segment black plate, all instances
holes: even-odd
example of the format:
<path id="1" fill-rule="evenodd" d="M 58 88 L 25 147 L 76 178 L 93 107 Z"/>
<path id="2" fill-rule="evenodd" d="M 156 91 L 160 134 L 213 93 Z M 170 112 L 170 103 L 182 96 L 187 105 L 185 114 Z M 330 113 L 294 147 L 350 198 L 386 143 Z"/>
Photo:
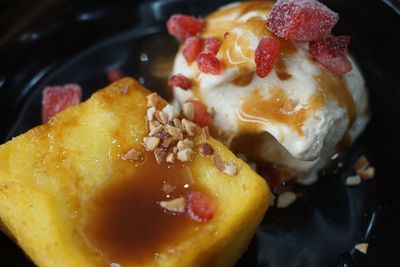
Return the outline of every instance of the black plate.
<path id="1" fill-rule="evenodd" d="M 270 209 L 249 249 L 239 262 L 239 266 L 400 266 L 400 246 L 397 241 L 400 237 L 399 173 L 400 167 L 398 124 L 400 120 L 400 39 L 400 17 L 382 1 L 348 0 L 331 0 L 326 4 L 342 16 L 335 30 L 337 34 L 349 34 L 353 37 L 350 49 L 360 66 L 369 87 L 372 117 L 370 124 L 345 158 L 323 173 L 317 183 L 308 187 L 297 187 L 305 195 L 285 210 Z M 0 105 L 1 111 L 0 139 L 5 141 L 40 123 L 41 93 L 43 86 L 75 82 L 83 86 L 85 99 L 95 90 L 107 85 L 106 72 L 109 68 L 119 67 L 127 74 L 141 80 L 149 88 L 156 91 L 164 87 L 165 81 L 150 74 L 153 64 L 157 64 L 157 47 L 163 47 L 165 54 L 173 55 L 177 47 L 176 42 L 165 34 L 164 22 L 172 13 L 204 14 L 229 1 L 206 0 L 188 1 L 127 1 L 75 1 L 71 0 L 35 1 L 0 1 Z M 366 154 L 377 170 L 376 179 L 355 188 L 344 187 L 344 179 L 351 171 L 352 162 L 362 154 Z M 0 236 L 1 266 L 33 266 L 19 248 L 5 236 Z M 368 242 L 370 246 L 367 254 L 363 255 L 353 249 L 358 242 Z M 149 62 L 140 62 L 141 53 L 148 53 Z"/>

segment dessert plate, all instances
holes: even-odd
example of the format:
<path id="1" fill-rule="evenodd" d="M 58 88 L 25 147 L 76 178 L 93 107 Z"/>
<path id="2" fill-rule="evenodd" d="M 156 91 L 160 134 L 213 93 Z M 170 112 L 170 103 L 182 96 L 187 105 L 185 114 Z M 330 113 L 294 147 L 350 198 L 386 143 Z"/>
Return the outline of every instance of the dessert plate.
<path id="1" fill-rule="evenodd" d="M 304 195 L 287 209 L 271 208 L 260 227 L 248 250 L 236 266 L 396 266 L 400 249 L 396 242 L 400 235 L 400 183 L 397 176 L 400 163 L 397 124 L 400 120 L 400 80 L 398 70 L 400 40 L 398 27 L 400 18 L 392 9 L 381 1 L 337 0 L 325 3 L 342 16 L 336 29 L 339 33 L 352 35 L 350 49 L 364 74 L 370 94 L 371 120 L 366 130 L 345 156 L 332 161 L 332 167 L 322 172 L 318 182 L 310 186 L 297 186 L 296 190 Z M 78 2 L 69 0 L 51 1 L 47 0 L 36 3 L 29 1 L 0 1 L 0 105 L 1 113 L 0 137 L 3 142 L 39 124 L 41 119 L 41 92 L 46 85 L 77 83 L 82 86 L 85 100 L 95 89 L 107 86 L 107 70 L 118 68 L 126 75 L 133 76 L 147 87 L 168 98 L 169 92 L 165 84 L 177 47 L 176 41 L 166 33 L 164 23 L 173 13 L 183 13 L 203 15 L 230 1 L 203 0 L 191 1 L 178 0 L 170 1 L 84 1 Z M 357 187 L 345 187 L 344 180 L 352 172 L 352 163 L 362 154 L 367 156 L 378 172 L 375 179 Z M 33 266 L 20 249 L 4 235 L 0 235 L 2 264 L 12 266 Z M 364 255 L 354 249 L 355 244 L 369 242 L 368 254 Z"/>

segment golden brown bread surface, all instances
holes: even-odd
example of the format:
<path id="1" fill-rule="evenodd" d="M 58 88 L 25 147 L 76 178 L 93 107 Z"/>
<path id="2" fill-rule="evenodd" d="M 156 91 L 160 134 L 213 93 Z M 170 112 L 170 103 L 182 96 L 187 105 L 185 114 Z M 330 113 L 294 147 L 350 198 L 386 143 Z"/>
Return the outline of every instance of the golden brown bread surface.
<path id="1" fill-rule="evenodd" d="M 123 179 L 127 176 L 135 178 L 136 168 L 132 162 L 121 160 L 121 155 L 133 147 L 139 151 L 143 150 L 141 142 L 147 131 L 145 119 L 148 90 L 132 79 L 125 78 L 93 94 L 91 98 L 82 104 L 69 108 L 55 117 L 47 124 L 36 127 L 29 131 L 0 146 L 0 217 L 2 222 L 21 247 L 38 266 L 107 266 L 111 263 L 89 245 L 82 229 L 86 204 L 95 194 L 97 189 L 108 182 Z M 195 181 L 208 191 L 215 199 L 218 209 L 213 219 L 201 225 L 195 234 L 179 242 L 173 251 L 157 251 L 159 257 L 150 259 L 145 263 L 130 262 L 122 266 L 232 266 L 247 247 L 269 204 L 269 190 L 264 180 L 255 173 L 243 162 L 216 140 L 208 140 L 221 160 L 233 161 L 238 167 L 238 175 L 229 176 L 216 169 L 210 157 L 202 157 L 196 152 L 188 165 Z M 195 143 L 204 141 L 202 136 L 196 136 Z"/>

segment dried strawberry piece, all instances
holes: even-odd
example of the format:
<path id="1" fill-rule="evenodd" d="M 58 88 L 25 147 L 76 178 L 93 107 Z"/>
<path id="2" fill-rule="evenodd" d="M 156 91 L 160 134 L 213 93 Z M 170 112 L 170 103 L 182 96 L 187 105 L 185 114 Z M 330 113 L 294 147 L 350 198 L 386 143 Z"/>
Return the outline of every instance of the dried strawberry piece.
<path id="1" fill-rule="evenodd" d="M 206 222 L 212 219 L 214 215 L 215 209 L 215 205 L 213 201 L 210 197 L 203 193 L 199 191 L 194 191 L 196 192 L 191 192 L 185 197 L 186 201 L 186 211 L 190 218 L 195 221 L 200 222 Z"/>
<path id="2" fill-rule="evenodd" d="M 189 37 L 194 36 L 203 30 L 205 26 L 205 21 L 202 19 L 191 16 L 181 14 L 177 14 L 170 17 L 166 24 L 169 33 L 180 41 L 184 41 L 185 39 Z"/>
<path id="3" fill-rule="evenodd" d="M 320 39 L 324 37 L 329 33 L 339 20 L 339 15 L 331 10 L 321 3 L 315 0 L 278 0 L 275 4 L 272 11 L 269 16 L 268 26 L 270 30 L 280 37 L 287 39 L 303 41 L 310 41 Z"/>
<path id="4" fill-rule="evenodd" d="M 219 75 L 222 71 L 222 67 L 221 63 L 217 57 L 211 53 L 202 53 L 198 56 L 197 60 L 198 66 L 200 71 L 204 73 L 215 75 Z"/>
<path id="5" fill-rule="evenodd" d="M 183 46 L 183 54 L 187 62 L 190 63 L 194 61 L 202 51 L 204 46 L 204 41 L 203 39 L 199 37 L 194 36 L 186 39 Z"/>
<path id="6" fill-rule="evenodd" d="M 218 55 L 217 54 L 221 45 L 221 41 L 218 39 L 214 37 L 210 37 L 205 39 L 205 45 L 204 50 L 206 53 L 210 53 L 214 55 Z"/>
<path id="7" fill-rule="evenodd" d="M 170 77 L 168 81 L 168 85 L 171 87 L 176 86 L 174 87 L 179 87 L 185 90 L 189 89 L 192 87 L 192 83 L 191 79 L 190 79 L 185 76 L 181 74 L 177 74 Z"/>
<path id="8" fill-rule="evenodd" d="M 344 53 L 351 39 L 350 36 L 336 36 L 332 37 L 328 37 L 320 40 L 309 42 L 309 52 L 320 64 L 333 73 L 339 75 L 346 73 L 352 70 L 352 66 L 350 61 L 349 61 Z"/>
<path id="9" fill-rule="evenodd" d="M 193 122 L 202 127 L 203 127 L 207 126 L 211 124 L 213 120 L 213 116 L 207 111 L 207 107 L 201 102 L 197 100 L 191 99 L 185 102 L 187 102 L 192 103 L 194 110 L 194 117 Z"/>
<path id="10" fill-rule="evenodd" d="M 114 82 L 120 79 L 125 77 L 125 75 L 121 69 L 119 68 L 115 68 L 113 69 L 109 69 L 107 72 L 107 78 L 110 83 Z"/>
<path id="11" fill-rule="evenodd" d="M 42 97 L 42 122 L 47 123 L 50 119 L 63 110 L 69 107 L 80 103 L 81 97 L 81 93 L 82 91 L 80 86 L 76 84 L 68 84 L 61 86 L 48 86 L 44 89 Z"/>
<path id="12" fill-rule="evenodd" d="M 270 37 L 266 37 L 261 39 L 259 43 L 255 52 L 255 56 L 256 70 L 257 75 L 262 78 L 267 76 L 271 72 L 277 61 L 280 53 L 280 42 L 276 39 Z"/>

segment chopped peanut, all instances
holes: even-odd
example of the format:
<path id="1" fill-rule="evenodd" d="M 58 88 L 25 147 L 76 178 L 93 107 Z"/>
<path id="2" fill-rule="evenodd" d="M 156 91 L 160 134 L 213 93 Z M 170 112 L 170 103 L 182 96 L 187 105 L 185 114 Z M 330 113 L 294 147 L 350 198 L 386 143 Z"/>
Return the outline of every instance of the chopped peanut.
<path id="1" fill-rule="evenodd" d="M 160 99 L 158 94 L 156 93 L 152 93 L 146 96 L 147 100 L 147 107 L 156 107 L 157 104 L 159 100 Z"/>
<path id="2" fill-rule="evenodd" d="M 188 120 L 192 121 L 194 118 L 194 107 L 192 103 L 188 102 L 186 103 L 184 103 L 182 107 L 183 114 Z"/>
<path id="3" fill-rule="evenodd" d="M 165 201 L 161 201 L 160 204 L 161 207 L 169 211 L 178 213 L 182 213 L 185 211 L 186 203 L 185 199 L 182 197 L 171 200 Z"/>
<path id="4" fill-rule="evenodd" d="M 159 145 L 160 141 L 161 140 L 157 137 L 145 137 L 143 140 L 144 146 L 147 151 L 152 151 Z"/>
<path id="5" fill-rule="evenodd" d="M 190 148 L 186 148 L 180 151 L 178 151 L 177 156 L 178 160 L 183 161 L 181 162 L 186 162 L 190 160 L 191 154 L 192 156 L 193 150 Z"/>
<path id="6" fill-rule="evenodd" d="M 121 157 L 123 158 L 121 159 L 126 160 L 138 160 L 140 158 L 141 154 L 141 152 L 137 151 L 137 150 L 133 148 L 131 149 Z"/>

